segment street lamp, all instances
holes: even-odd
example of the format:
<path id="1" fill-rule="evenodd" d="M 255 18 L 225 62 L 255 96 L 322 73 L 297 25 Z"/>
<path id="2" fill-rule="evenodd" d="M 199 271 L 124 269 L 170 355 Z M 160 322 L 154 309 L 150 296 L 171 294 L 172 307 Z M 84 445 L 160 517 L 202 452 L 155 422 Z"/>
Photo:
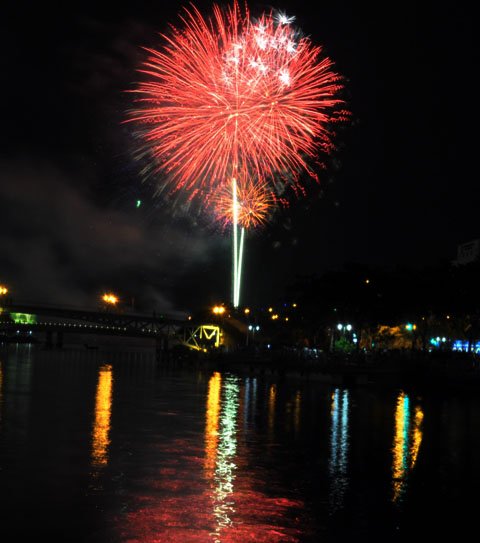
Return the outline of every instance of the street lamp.
<path id="1" fill-rule="evenodd" d="M 337 323 L 336 328 L 340 333 L 341 337 L 345 338 L 345 332 L 351 332 L 353 328 L 354 327 L 350 324 Z M 335 349 L 335 341 L 336 341 L 334 328 L 331 329 L 330 350 L 332 351 L 336 350 Z"/>
<path id="2" fill-rule="evenodd" d="M 417 328 L 416 324 L 410 323 L 408 323 L 405 325 L 405 329 L 409 332 L 413 332 L 412 337 L 411 347 L 412 351 L 415 349 L 416 338 L 416 334 L 415 332 Z"/>
<path id="3" fill-rule="evenodd" d="M 105 293 L 104 295 L 103 293 L 102 299 L 106 304 L 114 306 L 118 303 L 119 300 L 117 296 L 111 293 Z"/>
<path id="4" fill-rule="evenodd" d="M 223 306 L 214 306 L 212 310 L 212 312 L 216 315 L 223 315 L 225 312 L 225 307 Z"/>
<path id="5" fill-rule="evenodd" d="M 2 297 L 5 301 L 6 300 L 6 296 L 8 293 L 8 288 L 3 285 L 0 285 L 0 302 L 2 301 Z M 3 310 L 1 306 L 0 307 L 0 314 L 2 314 Z"/>
<path id="6" fill-rule="evenodd" d="M 246 344 L 248 347 L 249 341 L 249 332 L 253 333 L 252 334 L 252 343 L 254 343 L 254 334 L 260 330 L 260 326 L 258 325 L 254 325 L 250 324 L 248 327 L 248 329 L 246 337 Z"/>

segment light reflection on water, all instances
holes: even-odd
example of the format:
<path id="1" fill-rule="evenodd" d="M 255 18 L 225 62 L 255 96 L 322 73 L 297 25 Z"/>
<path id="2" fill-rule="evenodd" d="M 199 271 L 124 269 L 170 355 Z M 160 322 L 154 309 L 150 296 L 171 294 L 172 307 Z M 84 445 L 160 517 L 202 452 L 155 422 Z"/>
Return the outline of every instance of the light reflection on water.
<path id="1" fill-rule="evenodd" d="M 94 470 L 94 474 L 98 474 L 98 469 L 104 466 L 108 463 L 108 447 L 110 443 L 110 433 L 112 402 L 113 369 L 111 364 L 103 364 L 98 371 L 98 381 L 96 393 L 95 410 L 95 415 L 92 432 L 92 466 Z"/>
<path id="2" fill-rule="evenodd" d="M 221 543 L 221 535 L 224 528 L 232 525 L 232 517 L 235 512 L 235 502 L 233 498 L 235 474 L 236 468 L 235 459 L 237 440 L 236 436 L 239 386 L 238 387 L 239 378 L 229 375 L 225 379 L 223 391 L 224 397 L 219 426 L 219 436 L 214 477 L 213 507 L 216 526 L 212 535 L 215 543 Z"/>
<path id="3" fill-rule="evenodd" d="M 207 473 L 207 478 L 213 479 L 216 460 L 218 439 L 219 418 L 220 406 L 221 380 L 221 373 L 215 372 L 211 377 L 209 381 L 207 402 L 206 417 L 205 442 L 205 469 Z"/>
<path id="4" fill-rule="evenodd" d="M 301 426 L 301 416 L 302 396 L 301 391 L 297 390 L 295 394 L 294 403 L 294 427 L 295 435 L 298 436 L 300 432 Z"/>
<path id="5" fill-rule="evenodd" d="M 0 427 L 1 429 L 2 421 L 3 401 L 3 362 L 1 358 L 0 361 Z"/>
<path id="6" fill-rule="evenodd" d="M 244 414 L 243 416 L 244 430 L 248 431 L 250 425 L 255 425 L 255 414 L 257 402 L 257 377 L 246 377 L 244 381 L 244 395 L 243 404 Z"/>
<path id="7" fill-rule="evenodd" d="M 155 366 L 155 360 L 109 356 L 53 354 L 11 349 L 0 354 L 0 490 L 6 522 L 22 532 L 23 540 L 56 532 L 51 541 L 131 543 L 310 543 L 360 539 L 381 531 L 388 542 L 426 515 L 419 505 L 430 499 L 441 504 L 440 496 L 448 497 L 451 485 L 460 504 L 470 473 L 475 474 L 480 442 L 473 426 L 480 413 L 480 398 L 438 395 L 428 402 L 413 392 L 362 387 L 333 387 L 327 384 L 277 378 L 273 375 L 244 376 L 203 369 Z M 442 455 L 436 454 L 435 444 L 442 443 Z M 463 462 L 450 477 L 457 458 Z M 431 424 L 438 412 L 449 413 Z"/>
<path id="8" fill-rule="evenodd" d="M 31 411 L 31 395 L 33 372 L 32 347 L 28 345 L 15 345 L 11 351 L 16 363 L 9 363 L 8 359 L 4 361 L 2 365 L 3 369 L 3 417 L 4 421 L 2 434 L 6 436 L 10 442 L 19 445 L 27 443 L 29 431 L 29 422 Z"/>
<path id="9" fill-rule="evenodd" d="M 341 390 L 337 388 L 332 394 L 331 413 L 330 455 L 329 466 L 331 491 L 330 496 L 330 504 L 331 512 L 334 512 L 342 507 L 344 498 L 348 485 L 348 478 L 347 474 L 349 439 L 348 428 L 349 406 L 349 390 Z"/>
<path id="10" fill-rule="evenodd" d="M 276 384 L 271 384 L 269 388 L 268 399 L 268 425 L 269 437 L 272 439 L 274 435 L 275 418 L 275 414 L 277 391 Z"/>
<path id="11" fill-rule="evenodd" d="M 395 416 L 395 430 L 393 448 L 392 474 L 393 486 L 393 493 L 392 497 L 393 503 L 402 499 L 407 487 L 409 472 L 414 468 L 422 440 L 423 435 L 422 426 L 424 415 L 420 405 L 415 406 L 414 411 L 413 422 L 412 423 L 410 397 L 405 392 L 401 391 L 398 396 L 396 405 Z"/>

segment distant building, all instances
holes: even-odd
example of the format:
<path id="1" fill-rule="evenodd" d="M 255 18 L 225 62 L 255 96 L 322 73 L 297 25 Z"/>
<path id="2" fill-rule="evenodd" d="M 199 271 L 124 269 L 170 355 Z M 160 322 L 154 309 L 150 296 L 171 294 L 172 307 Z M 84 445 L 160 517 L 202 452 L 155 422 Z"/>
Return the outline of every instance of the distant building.
<path id="1" fill-rule="evenodd" d="M 457 246 L 457 259 L 453 261 L 453 264 L 458 265 L 463 265 L 480 260 L 480 239 L 476 239 Z"/>

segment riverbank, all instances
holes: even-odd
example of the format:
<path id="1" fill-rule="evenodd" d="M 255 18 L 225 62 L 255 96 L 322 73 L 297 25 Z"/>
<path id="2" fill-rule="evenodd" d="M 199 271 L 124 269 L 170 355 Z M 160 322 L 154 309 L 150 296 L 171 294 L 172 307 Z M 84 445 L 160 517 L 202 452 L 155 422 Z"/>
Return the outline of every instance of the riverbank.
<path id="1" fill-rule="evenodd" d="M 404 386 L 417 385 L 425 387 L 465 386 L 480 387 L 480 359 L 473 354 L 459 353 L 447 353 L 397 352 L 371 353 L 367 355 L 355 356 L 322 353 L 315 358 L 272 353 L 253 353 L 236 352 L 204 356 L 192 356 L 195 365 L 223 372 L 228 371 L 239 374 L 258 375 L 270 374 L 282 377 L 290 377 L 314 380 L 339 386 L 360 385 L 387 385 Z"/>
<path id="2" fill-rule="evenodd" d="M 461 387 L 480 388 L 480 357 L 472 353 L 404 351 L 391 351 L 349 354 L 331 353 L 311 350 L 255 351 L 240 350 L 231 352 L 216 351 L 209 353 L 193 351 L 183 346 L 167 350 L 158 350 L 154 340 L 142 338 L 99 338 L 87 335 L 77 335 L 72 342 L 68 341 L 60 347 L 54 345 L 49 348 L 40 343 L 31 343 L 32 348 L 45 352 L 76 352 L 85 351 L 105 357 L 117 353 L 124 355 L 131 353 L 138 353 L 160 366 L 172 364 L 181 367 L 233 373 L 246 376 L 256 376 L 269 375 L 281 378 L 312 380 L 336 386 L 363 386 L 376 385 L 402 387 L 415 386 L 436 388 Z M 14 342 L 2 343 L 3 349 L 14 344 Z"/>

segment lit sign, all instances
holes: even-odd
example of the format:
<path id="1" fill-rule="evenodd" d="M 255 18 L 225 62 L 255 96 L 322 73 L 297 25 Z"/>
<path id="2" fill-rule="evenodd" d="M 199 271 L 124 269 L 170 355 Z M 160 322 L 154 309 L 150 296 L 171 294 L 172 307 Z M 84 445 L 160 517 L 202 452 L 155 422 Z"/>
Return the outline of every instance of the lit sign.
<path id="1" fill-rule="evenodd" d="M 13 313 L 13 311 L 10 315 L 11 319 L 17 324 L 30 324 L 32 325 L 37 323 L 37 316 L 33 314 L 19 313 Z"/>

